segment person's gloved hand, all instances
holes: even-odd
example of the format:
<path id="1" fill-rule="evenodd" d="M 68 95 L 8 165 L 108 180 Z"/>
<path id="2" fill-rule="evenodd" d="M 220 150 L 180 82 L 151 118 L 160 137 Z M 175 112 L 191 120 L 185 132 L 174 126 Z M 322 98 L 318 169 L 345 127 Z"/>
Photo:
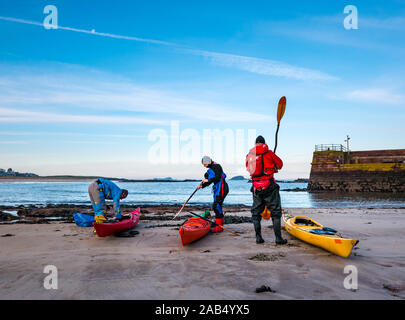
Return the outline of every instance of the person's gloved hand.
<path id="1" fill-rule="evenodd" d="M 105 219 L 104 215 L 98 214 L 100 215 L 96 215 L 95 218 L 95 222 L 98 223 L 104 223 L 106 221 L 106 217 Z"/>

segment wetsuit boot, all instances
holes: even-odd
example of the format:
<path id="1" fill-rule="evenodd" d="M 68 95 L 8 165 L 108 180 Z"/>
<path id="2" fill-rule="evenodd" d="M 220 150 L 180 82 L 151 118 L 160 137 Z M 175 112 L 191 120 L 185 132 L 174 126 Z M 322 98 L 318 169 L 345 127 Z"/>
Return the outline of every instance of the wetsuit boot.
<path id="1" fill-rule="evenodd" d="M 219 225 L 223 226 L 223 220 L 225 219 L 221 218 L 216 218 L 216 222 L 217 226 L 214 227 L 216 228 L 211 229 L 211 232 L 222 232 L 223 230 L 222 228 L 217 225 Z"/>
<path id="2" fill-rule="evenodd" d="M 106 214 L 101 203 L 93 203 L 92 206 L 94 211 L 95 221 L 97 223 L 104 223 L 106 220 L 105 216 Z"/>
<path id="3" fill-rule="evenodd" d="M 264 239 L 262 238 L 261 231 L 261 226 L 260 221 L 256 220 L 253 220 L 254 227 L 256 235 L 256 242 L 257 244 L 261 244 L 264 243 Z"/>
<path id="4" fill-rule="evenodd" d="M 276 245 L 277 244 L 285 244 L 287 243 L 287 239 L 283 239 L 282 237 L 281 230 L 281 217 L 272 217 L 273 223 L 274 232 L 276 240 L 275 238 Z"/>

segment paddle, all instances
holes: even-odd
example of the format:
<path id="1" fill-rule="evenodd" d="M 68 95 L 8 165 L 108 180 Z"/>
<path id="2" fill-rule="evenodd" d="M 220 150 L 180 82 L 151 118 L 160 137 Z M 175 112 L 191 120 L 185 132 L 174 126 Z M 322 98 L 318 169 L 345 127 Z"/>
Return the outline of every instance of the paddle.
<path id="1" fill-rule="evenodd" d="M 275 142 L 274 153 L 276 152 L 278 139 L 278 134 L 280 123 L 281 120 L 285 112 L 286 106 L 286 97 L 284 96 L 282 97 L 281 97 L 278 104 L 277 117 L 277 128 L 275 136 Z"/>
<path id="2" fill-rule="evenodd" d="M 182 207 L 176 214 L 173 218 L 172 220 L 174 220 L 184 208 L 188 202 L 198 190 L 199 189 L 198 186 L 195 190 L 183 205 Z"/>
<path id="3" fill-rule="evenodd" d="M 190 212 L 194 215 L 197 216 L 202 219 L 214 224 L 217 226 L 218 226 L 223 229 L 231 233 L 236 236 L 239 236 L 239 234 L 229 230 L 222 226 L 214 222 L 212 222 L 212 221 L 197 214 L 193 212 Z"/>

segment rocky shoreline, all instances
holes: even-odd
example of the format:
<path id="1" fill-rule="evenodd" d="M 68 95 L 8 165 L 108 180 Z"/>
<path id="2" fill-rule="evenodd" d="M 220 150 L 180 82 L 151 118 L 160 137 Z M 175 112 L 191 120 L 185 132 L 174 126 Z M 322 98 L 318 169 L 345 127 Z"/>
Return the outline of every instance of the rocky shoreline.
<path id="1" fill-rule="evenodd" d="M 4 206 L 0 206 L 0 224 L 46 224 L 55 221 L 66 223 L 74 223 L 73 217 L 73 213 L 78 212 L 92 215 L 93 211 L 92 207 L 88 205 L 80 205 L 62 204 L 58 205 L 50 204 L 45 206 L 27 205 L 25 206 L 21 205 L 17 207 Z M 151 221 L 180 221 L 184 220 L 184 216 L 177 217 L 173 220 L 174 216 L 181 207 L 178 205 L 143 205 L 141 208 L 141 216 L 140 220 Z M 250 206 L 240 205 L 233 205 L 229 206 L 223 206 L 228 214 L 224 221 L 229 224 L 236 223 L 251 223 L 251 217 L 232 216 L 232 212 L 238 212 L 250 210 Z M 210 206 L 196 205 L 189 205 L 187 211 L 191 214 L 194 212 L 198 214 L 206 210 Z M 121 205 L 123 215 L 133 211 L 139 206 L 127 205 Z M 111 207 L 110 205 L 108 216 L 112 216 Z"/>

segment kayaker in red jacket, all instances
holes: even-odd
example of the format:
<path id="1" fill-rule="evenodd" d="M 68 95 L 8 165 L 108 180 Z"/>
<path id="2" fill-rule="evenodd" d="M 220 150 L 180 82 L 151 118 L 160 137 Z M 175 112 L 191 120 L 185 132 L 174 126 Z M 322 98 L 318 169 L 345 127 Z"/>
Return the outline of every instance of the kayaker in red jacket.
<path id="1" fill-rule="evenodd" d="M 281 203 L 279 191 L 279 186 L 274 179 L 274 174 L 283 167 L 283 163 L 281 159 L 269 149 L 262 136 L 257 136 L 255 146 L 251 149 L 246 157 L 246 167 L 251 176 L 252 184 L 251 192 L 253 193 L 253 204 L 251 210 L 254 227 L 256 235 L 256 243 L 260 244 L 264 242 L 261 233 L 261 214 L 264 210 L 266 205 L 269 210 L 270 210 L 273 223 L 276 244 L 286 244 L 287 240 L 282 238 L 281 231 L 281 217 L 282 213 L 281 208 Z"/>

